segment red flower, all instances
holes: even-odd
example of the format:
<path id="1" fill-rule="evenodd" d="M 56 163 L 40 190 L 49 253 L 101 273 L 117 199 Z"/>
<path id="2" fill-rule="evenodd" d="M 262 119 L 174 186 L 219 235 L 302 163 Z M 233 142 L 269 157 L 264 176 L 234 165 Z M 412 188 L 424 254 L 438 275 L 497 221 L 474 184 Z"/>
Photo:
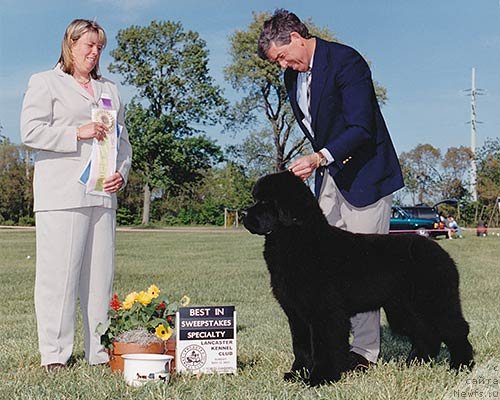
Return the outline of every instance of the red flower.
<path id="1" fill-rule="evenodd" d="M 172 316 L 170 315 L 168 317 L 167 315 L 167 320 L 170 324 L 172 321 Z"/>
<path id="2" fill-rule="evenodd" d="M 110 302 L 110 306 L 113 310 L 117 311 L 121 308 L 122 304 L 119 300 L 118 295 L 115 293 L 113 296 L 112 300 Z"/>
<path id="3" fill-rule="evenodd" d="M 156 308 L 157 310 L 161 310 L 165 309 L 166 306 L 164 302 L 162 302 L 158 304 Z"/>

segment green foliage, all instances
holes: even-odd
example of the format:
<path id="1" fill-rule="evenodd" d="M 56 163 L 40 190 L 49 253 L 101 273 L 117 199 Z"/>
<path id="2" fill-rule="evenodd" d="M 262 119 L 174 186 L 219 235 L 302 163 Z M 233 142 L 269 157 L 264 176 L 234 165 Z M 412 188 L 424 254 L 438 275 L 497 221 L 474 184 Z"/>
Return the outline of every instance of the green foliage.
<path id="1" fill-rule="evenodd" d="M 23 216 L 19 218 L 18 225 L 23 226 L 35 226 L 35 218 L 31 216 Z"/>
<path id="2" fill-rule="evenodd" d="M 497 197 L 500 196 L 500 139 L 487 139 L 482 147 L 478 149 L 476 153 L 478 201 L 473 203 L 468 187 L 470 177 L 469 173 L 473 155 L 468 147 L 449 147 L 443 157 L 438 149 L 429 144 L 420 144 L 408 152 L 401 153 L 400 160 L 405 181 L 405 187 L 402 192 L 409 195 L 414 203 L 424 203 L 431 204 L 446 198 L 455 198 L 459 200 L 459 207 L 455 209 L 450 208 L 445 211 L 453 216 L 461 225 L 476 226 L 479 219 L 485 220 L 491 227 L 498 224 L 498 213 L 496 202 Z"/>
<path id="3" fill-rule="evenodd" d="M 483 220 L 491 227 L 496 226 L 500 226 L 500 212 L 497 200 L 500 196 L 500 138 L 490 139 L 485 140 L 484 145 L 478 149 L 476 154 L 477 172 L 477 180 L 478 202 L 472 202 L 468 200 L 463 202 L 464 216 L 468 217 L 465 221 L 474 227 L 479 220 Z"/>
<path id="4" fill-rule="evenodd" d="M 31 224 L 33 214 L 32 210 L 33 206 L 32 185 L 33 165 L 31 159 L 31 151 L 25 147 L 11 143 L 8 138 L 0 138 L 0 221 L 4 220 L 6 225 L 10 220 L 13 224 L 20 222 L 25 225 Z"/>
<path id="5" fill-rule="evenodd" d="M 100 323 L 97 327 L 97 331 L 101 336 L 101 342 L 106 348 L 111 348 L 114 340 L 121 334 L 125 332 L 141 328 L 155 335 L 155 329 L 160 325 L 169 330 L 169 337 L 172 333 L 174 328 L 175 314 L 179 307 L 180 302 L 174 301 L 169 301 L 168 296 L 160 292 L 156 285 L 151 285 L 147 291 L 142 291 L 138 293 L 134 291 L 127 295 L 123 302 L 120 301 L 116 293 L 112 299 L 108 313 L 109 319 L 104 323 Z"/>
<path id="6" fill-rule="evenodd" d="M 478 193 L 480 197 L 486 200 L 489 204 L 494 204 L 500 195 L 500 138 L 493 139 L 487 139 L 482 147 L 477 151 L 477 167 Z"/>
<path id="7" fill-rule="evenodd" d="M 221 202 L 211 197 L 202 203 L 194 203 L 188 208 L 181 209 L 178 217 L 179 223 L 187 225 L 191 224 L 200 225 L 215 225 L 222 226 L 224 222 L 224 207 Z"/>
<path id="8" fill-rule="evenodd" d="M 204 135 L 190 136 L 182 135 L 169 126 L 169 118 L 165 116 L 155 117 L 151 111 L 143 107 L 140 103 L 133 101 L 127 108 L 127 122 L 134 154 L 132 167 L 141 177 L 141 181 L 153 188 L 161 188 L 170 193 L 174 193 L 183 186 L 199 179 L 203 172 L 213 164 L 221 159 L 222 153 L 219 147 L 210 139 Z"/>
<path id="9" fill-rule="evenodd" d="M 124 207 L 121 207 L 117 209 L 116 216 L 116 221 L 118 225 L 132 225 L 135 223 L 135 219 L 129 209 Z"/>
<path id="10" fill-rule="evenodd" d="M 273 135 L 271 131 L 264 128 L 261 131 L 251 132 L 240 145 L 233 145 L 228 147 L 227 152 L 231 160 L 236 163 L 245 167 L 245 169 L 250 176 L 257 178 L 270 173 L 276 172 L 275 144 L 273 140 Z M 308 143 L 304 141 L 302 151 L 310 147 Z"/>
<path id="11" fill-rule="evenodd" d="M 219 118 L 219 107 L 225 104 L 220 91 L 209 74 L 208 63 L 208 52 L 205 41 L 201 39 L 197 32 L 183 30 L 181 22 L 161 21 L 152 21 L 147 27 L 133 26 L 119 31 L 117 35 L 117 48 L 110 52 L 115 61 L 110 64 L 109 71 L 125 76 L 123 82 L 137 88 L 139 97 L 148 103 L 147 107 L 157 119 L 165 115 L 169 121 L 168 125 L 179 135 L 190 134 L 198 130 L 191 124 L 207 122 L 216 123 Z"/>
<path id="12" fill-rule="evenodd" d="M 412 200 L 416 203 L 434 202 L 434 188 L 439 179 L 439 175 L 438 166 L 441 161 L 441 151 L 429 144 L 418 144 L 415 148 L 408 152 L 403 152 L 399 157 L 405 179 L 406 189 L 412 196 Z"/>
<path id="13" fill-rule="evenodd" d="M 152 21 L 148 27 L 133 26 L 119 31 L 117 37 L 117 48 L 110 52 L 114 60 L 109 67 L 109 71 L 121 74 L 124 78 L 123 84 L 133 85 L 137 89 L 138 95 L 127 108 L 126 121 L 134 153 L 132 168 L 137 171 L 143 184 L 144 198 L 142 223 L 149 223 L 149 205 L 153 189 L 160 189 L 170 194 L 186 184 L 198 179 L 202 172 L 220 158 L 221 152 L 214 142 L 204 136 L 192 136 L 200 132 L 199 124 L 213 124 L 219 121 L 225 102 L 219 89 L 209 74 L 207 45 L 196 32 L 184 30 L 180 22 L 163 21 Z"/>
<path id="14" fill-rule="evenodd" d="M 128 178 L 127 184 L 123 190 L 121 190 L 117 193 L 118 203 L 121 209 L 126 210 L 127 215 L 133 216 L 130 218 L 124 215 L 125 219 L 123 221 L 118 219 L 119 217 L 119 213 L 124 213 L 124 211 L 117 210 L 117 222 L 120 224 L 127 224 L 131 220 L 133 225 L 137 225 L 141 224 L 141 214 L 143 202 L 143 192 L 144 184 L 141 175 L 133 169 L 131 169 Z"/>
<path id="15" fill-rule="evenodd" d="M 190 224 L 203 225 L 215 225 L 222 226 L 224 222 L 224 209 L 242 210 L 252 203 L 251 190 L 253 186 L 254 180 L 246 177 L 242 167 L 229 162 L 225 166 L 208 170 L 202 179 L 174 197 L 160 198 L 153 201 L 153 209 L 152 214 L 154 218 L 168 225 L 186 225 Z"/>
<path id="16" fill-rule="evenodd" d="M 259 58 L 256 51 L 257 42 L 263 23 L 271 15 L 267 13 L 253 13 L 253 19 L 246 30 L 236 31 L 230 38 L 230 50 L 231 64 L 225 68 L 226 79 L 230 82 L 233 88 L 244 93 L 243 98 L 231 107 L 226 130 L 251 129 L 254 138 L 256 134 L 264 139 L 264 145 L 255 151 L 251 151 L 252 144 L 244 144 L 241 154 L 253 163 L 256 154 L 267 154 L 271 143 L 274 150 L 274 155 L 271 163 L 267 159 L 267 164 L 274 170 L 281 170 L 285 168 L 285 164 L 302 151 L 305 140 L 301 134 L 296 132 L 295 121 L 292 111 L 288 103 L 287 96 L 282 77 L 282 72 L 279 66 Z"/>

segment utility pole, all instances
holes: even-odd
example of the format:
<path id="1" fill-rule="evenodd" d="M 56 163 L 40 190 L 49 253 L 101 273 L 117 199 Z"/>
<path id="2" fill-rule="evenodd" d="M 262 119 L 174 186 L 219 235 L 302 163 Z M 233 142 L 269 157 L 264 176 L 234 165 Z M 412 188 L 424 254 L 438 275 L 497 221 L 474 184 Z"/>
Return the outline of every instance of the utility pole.
<path id="1" fill-rule="evenodd" d="M 476 119 L 476 96 L 484 94 L 484 89 L 477 89 L 475 85 L 475 66 L 472 69 L 472 84 L 471 89 L 466 90 L 466 92 L 469 92 L 471 97 L 471 118 L 470 122 L 471 128 L 471 146 L 470 146 L 472 155 L 471 164 L 470 185 L 470 189 L 472 196 L 473 201 L 477 201 L 477 187 L 476 183 L 477 179 L 476 151 L 476 146 L 477 124 L 482 123 Z"/>

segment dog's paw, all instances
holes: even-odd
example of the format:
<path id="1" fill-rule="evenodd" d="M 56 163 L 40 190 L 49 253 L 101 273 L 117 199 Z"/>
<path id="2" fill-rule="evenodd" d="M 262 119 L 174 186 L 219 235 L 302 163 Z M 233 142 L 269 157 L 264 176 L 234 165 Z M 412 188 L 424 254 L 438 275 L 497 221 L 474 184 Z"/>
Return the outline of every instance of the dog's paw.
<path id="1" fill-rule="evenodd" d="M 341 374 L 340 372 L 331 372 L 326 374 L 317 372 L 314 371 L 314 369 L 311 373 L 310 378 L 308 384 L 311 386 L 319 386 L 324 384 L 333 383 L 339 380 L 340 380 Z"/>
<path id="2" fill-rule="evenodd" d="M 451 369 L 457 371 L 455 372 L 466 371 L 470 372 L 474 369 L 475 364 L 474 360 L 463 361 L 459 362 L 453 360 L 451 361 L 450 362 L 450 367 Z"/>
<path id="3" fill-rule="evenodd" d="M 421 355 L 423 354 L 414 347 L 413 346 L 406 360 L 406 367 L 410 367 L 414 365 L 422 365 L 433 361 L 433 357 L 429 354 L 427 354 Z"/>

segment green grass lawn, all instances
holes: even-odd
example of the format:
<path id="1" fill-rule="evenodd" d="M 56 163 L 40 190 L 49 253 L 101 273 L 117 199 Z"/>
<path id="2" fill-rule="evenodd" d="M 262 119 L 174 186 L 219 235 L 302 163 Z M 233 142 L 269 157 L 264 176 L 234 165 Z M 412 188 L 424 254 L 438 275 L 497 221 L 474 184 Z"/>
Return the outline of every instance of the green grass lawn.
<path id="1" fill-rule="evenodd" d="M 346 375 L 340 382 L 318 388 L 309 388 L 299 383 L 285 383 L 281 378 L 292 362 L 290 336 L 285 316 L 270 292 L 268 273 L 262 255 L 263 239 L 244 232 L 222 233 L 118 232 L 115 289 L 121 297 L 133 290 L 141 290 L 154 283 L 174 298 L 189 294 L 192 305 L 235 305 L 238 313 L 238 375 L 174 376 L 169 384 L 152 384 L 139 388 L 128 388 L 120 375 L 112 374 L 107 367 L 88 367 L 84 361 L 80 319 L 78 323 L 74 353 L 75 361 L 72 367 L 58 374 L 48 376 L 40 367 L 33 302 L 35 258 L 35 232 L 0 230 L 0 290 L 2 294 L 0 305 L 0 399 L 214 399 L 410 399 L 471 398 L 471 390 L 484 391 L 482 398 L 498 398 L 500 374 L 500 237 L 477 238 L 470 235 L 461 240 L 442 240 L 438 242 L 456 259 L 461 275 L 461 290 L 464 313 L 471 326 L 470 339 L 475 349 L 479 377 L 496 379 L 496 386 L 485 391 L 466 373 L 455 374 L 447 369 L 447 352 L 443 349 L 436 364 L 407 367 L 403 364 L 410 346 L 403 338 L 392 337 L 384 321 L 382 328 L 382 352 L 379 364 L 367 373 Z M 484 376 L 482 365 L 493 362 L 492 376 Z M 471 384 L 460 392 L 456 386 L 465 382 Z"/>

